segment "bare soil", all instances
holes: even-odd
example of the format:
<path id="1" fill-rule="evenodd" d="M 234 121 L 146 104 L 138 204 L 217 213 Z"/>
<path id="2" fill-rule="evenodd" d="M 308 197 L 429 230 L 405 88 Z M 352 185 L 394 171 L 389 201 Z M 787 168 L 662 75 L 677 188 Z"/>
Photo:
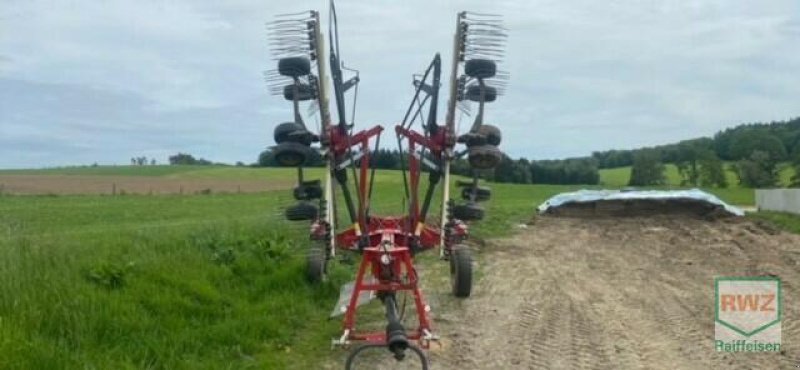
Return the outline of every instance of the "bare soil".
<path id="1" fill-rule="evenodd" d="M 186 179 L 138 176 L 100 176 L 78 175 L 0 175 L 0 194 L 25 194 L 40 195 L 55 194 L 59 195 L 72 194 L 189 194 L 205 192 L 217 193 L 222 192 L 232 193 L 237 192 L 256 192 L 289 189 L 294 185 L 291 181 L 269 179 L 259 180 Z"/>
<path id="2" fill-rule="evenodd" d="M 458 300 L 449 296 L 446 277 L 435 271 L 424 271 L 425 291 L 433 308 L 435 329 L 442 338 L 441 345 L 434 344 L 429 353 L 432 369 L 791 369 L 800 364 L 800 326 L 796 284 L 800 284 L 800 236 L 778 231 L 766 225 L 739 218 L 729 218 L 712 221 L 675 215 L 599 219 L 540 217 L 510 238 L 493 241 L 479 251 L 479 280 L 475 283 L 472 298 Z M 714 278 L 718 276 L 753 276 L 757 275 L 779 276 L 783 281 L 784 312 L 781 353 L 719 353 L 714 351 Z M 432 264 L 427 270 L 447 270 L 442 264 Z"/>

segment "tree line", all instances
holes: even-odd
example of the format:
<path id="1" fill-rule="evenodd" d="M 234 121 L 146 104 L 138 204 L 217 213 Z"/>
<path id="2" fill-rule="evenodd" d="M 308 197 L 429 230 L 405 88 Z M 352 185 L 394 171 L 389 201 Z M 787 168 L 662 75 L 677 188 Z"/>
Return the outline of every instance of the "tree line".
<path id="1" fill-rule="evenodd" d="M 609 168 L 625 166 L 632 166 L 630 185 L 659 185 L 665 183 L 663 162 L 675 164 L 682 179 L 681 185 L 725 187 L 729 185 L 725 175 L 724 161 L 732 162 L 729 168 L 735 174 L 740 185 L 753 188 L 774 187 L 781 185 L 779 176 L 781 163 L 788 162 L 793 168 L 795 173 L 789 186 L 800 187 L 800 117 L 789 120 L 766 123 L 749 123 L 720 131 L 713 136 L 687 140 L 672 144 L 629 150 L 612 150 L 592 153 L 592 157 L 597 160 L 599 168 Z"/>
<path id="2" fill-rule="evenodd" d="M 524 158 L 515 159 L 505 156 L 495 169 L 481 172 L 477 175 L 484 179 L 504 183 L 553 184 L 599 184 L 599 173 L 594 158 L 577 158 L 561 160 L 530 161 Z M 408 153 L 401 154 L 398 150 L 380 149 L 371 153 L 370 161 L 375 168 L 397 170 L 408 166 Z M 458 158 L 451 163 L 451 173 L 466 176 L 472 176 L 472 170 L 465 158 Z M 278 163 L 274 159 L 272 149 L 268 148 L 260 153 L 257 165 L 265 167 L 279 167 Z M 323 159 L 318 156 L 311 160 L 308 166 L 313 167 L 324 165 Z"/>
<path id="3" fill-rule="evenodd" d="M 632 186 L 666 185 L 667 181 L 665 173 L 667 163 L 676 165 L 683 186 L 726 187 L 730 185 L 726 177 L 726 162 L 730 163 L 727 167 L 734 172 L 740 185 L 748 187 L 774 187 L 780 184 L 779 173 L 781 163 L 789 162 L 795 173 L 790 186 L 800 186 L 800 117 L 789 120 L 766 123 L 749 123 L 720 131 L 712 137 L 704 137 L 681 141 L 677 143 L 627 150 L 613 150 L 593 152 L 590 157 L 584 157 L 555 160 L 529 160 L 525 158 L 514 159 L 506 156 L 495 169 L 478 173 L 481 178 L 504 183 L 555 184 L 581 184 L 592 185 L 600 183 L 599 169 L 631 166 L 631 175 L 628 183 Z M 400 169 L 402 161 L 407 161 L 407 152 L 403 158 L 397 150 L 380 149 L 371 155 L 372 164 L 378 169 Z M 457 175 L 471 176 L 472 172 L 466 160 L 459 158 L 452 163 L 451 171 Z M 278 167 L 272 156 L 272 150 L 268 148 L 259 154 L 257 166 Z M 310 166 L 323 166 L 322 157 L 311 160 Z"/>

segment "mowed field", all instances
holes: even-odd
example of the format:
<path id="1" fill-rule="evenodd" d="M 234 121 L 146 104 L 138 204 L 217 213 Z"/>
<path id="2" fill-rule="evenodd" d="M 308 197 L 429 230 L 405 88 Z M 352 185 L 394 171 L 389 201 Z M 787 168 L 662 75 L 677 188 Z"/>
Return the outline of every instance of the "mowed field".
<path id="1" fill-rule="evenodd" d="M 167 179 L 190 182 L 202 180 L 241 181 L 263 181 L 267 188 L 255 193 L 211 191 L 179 194 L 98 194 L 0 195 L 0 309 L 0 369 L 314 369 L 322 363 L 338 369 L 342 353 L 330 350 L 330 338 L 340 335 L 340 320 L 327 320 L 341 284 L 352 277 L 352 265 L 336 264 L 330 281 L 317 287 L 305 282 L 304 257 L 308 247 L 307 222 L 293 223 L 283 220 L 282 210 L 292 202 L 289 189 L 294 182 L 295 170 L 224 167 L 104 167 L 0 172 L 0 177 L 8 175 L 74 177 L 92 176 L 160 181 Z M 579 186 L 492 184 L 493 198 L 486 204 L 487 218 L 472 228 L 479 280 L 494 274 L 480 266 L 491 266 L 494 239 L 523 233 L 537 235 L 537 226 L 525 228 L 538 204 L 554 194 L 583 188 Z M 427 292 L 438 314 L 459 313 L 462 305 L 447 294 L 447 268 L 432 256 L 421 256 Z M 378 171 L 373 206 L 375 213 L 398 213 L 403 209 L 401 176 L 395 171 Z M 734 187 L 714 193 L 734 204 L 752 204 L 752 190 Z M 769 219 L 790 229 L 800 225 L 794 216 L 762 214 L 753 217 Z M 445 316 L 442 326 L 455 339 L 463 329 L 448 323 Z M 311 169 L 306 179 L 319 178 L 323 171 Z"/>

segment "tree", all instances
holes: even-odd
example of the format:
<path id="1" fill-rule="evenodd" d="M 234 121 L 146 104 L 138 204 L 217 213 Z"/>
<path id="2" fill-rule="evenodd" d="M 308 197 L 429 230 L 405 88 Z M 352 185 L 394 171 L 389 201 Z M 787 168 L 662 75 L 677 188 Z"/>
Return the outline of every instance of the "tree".
<path id="1" fill-rule="evenodd" d="M 744 159 L 738 162 L 737 167 L 737 174 L 741 185 L 752 188 L 756 188 L 773 187 L 777 184 L 778 180 L 777 162 L 770 157 L 769 153 L 759 150 L 755 150 L 748 159 Z"/>
<path id="2" fill-rule="evenodd" d="M 197 163 L 197 161 L 192 155 L 184 153 L 179 153 L 169 157 L 169 161 L 170 165 L 193 165 Z"/>
<path id="3" fill-rule="evenodd" d="M 629 185 L 634 186 L 663 185 L 666 181 L 664 172 L 666 168 L 661 161 L 661 155 L 659 151 L 652 149 L 638 151 L 635 155 L 629 183 Z"/>
<path id="4" fill-rule="evenodd" d="M 791 178 L 791 181 L 789 186 L 794 188 L 796 187 L 800 187 L 800 144 L 798 144 L 793 151 L 793 157 L 791 166 L 794 173 Z"/>
<path id="5" fill-rule="evenodd" d="M 779 138 L 767 132 L 758 130 L 744 130 L 732 139 L 729 150 L 730 156 L 734 159 L 748 159 L 756 151 L 761 151 L 767 153 L 770 159 L 774 161 L 778 161 L 785 160 L 787 156 L 787 152 L 785 146 Z"/>
<path id="6" fill-rule="evenodd" d="M 273 156 L 272 150 L 269 148 L 260 153 L 257 160 L 258 166 L 263 167 L 277 167 L 278 165 Z"/>
<path id="7" fill-rule="evenodd" d="M 726 188 L 728 184 L 723 165 L 723 162 L 717 157 L 716 153 L 710 150 L 707 150 L 701 154 L 699 159 L 700 169 L 699 176 L 700 184 L 705 187 L 715 187 Z"/>

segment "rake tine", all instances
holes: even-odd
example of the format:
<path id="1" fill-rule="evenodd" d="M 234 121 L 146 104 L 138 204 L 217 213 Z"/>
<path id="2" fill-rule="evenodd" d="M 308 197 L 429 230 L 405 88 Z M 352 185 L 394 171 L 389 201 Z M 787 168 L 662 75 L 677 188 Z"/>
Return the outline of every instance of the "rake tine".
<path id="1" fill-rule="evenodd" d="M 498 18 L 502 18 L 502 15 L 496 14 L 487 13 L 473 12 L 464 12 L 465 16 L 465 18 L 470 15 L 474 15 L 484 17 Z"/>
<path id="2" fill-rule="evenodd" d="M 485 29 L 483 28 L 499 30 L 508 31 L 508 29 L 498 23 L 478 22 L 469 22 L 468 24 L 467 22 L 468 27 L 467 29 L 469 32 L 469 29 L 474 27 L 478 27 L 478 29 Z"/>
<path id="3" fill-rule="evenodd" d="M 308 10 L 306 11 L 299 12 L 293 13 L 284 13 L 276 15 L 274 16 L 277 17 L 295 16 L 307 14 L 310 16 L 308 17 L 313 17 L 314 13 L 314 11 Z"/>

